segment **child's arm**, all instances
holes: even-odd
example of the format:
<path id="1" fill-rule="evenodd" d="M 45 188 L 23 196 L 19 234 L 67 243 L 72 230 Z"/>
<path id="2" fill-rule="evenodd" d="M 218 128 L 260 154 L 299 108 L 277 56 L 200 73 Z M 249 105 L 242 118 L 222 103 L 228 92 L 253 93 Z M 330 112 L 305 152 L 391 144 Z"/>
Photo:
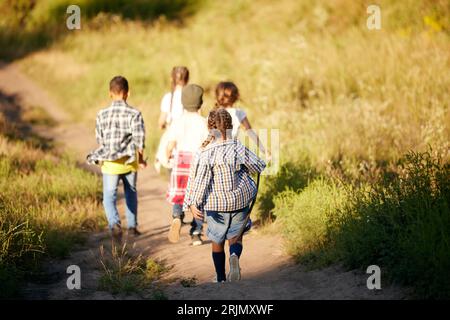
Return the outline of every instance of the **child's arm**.
<path id="1" fill-rule="evenodd" d="M 100 120 L 99 115 L 97 115 L 96 120 L 96 129 L 95 127 L 96 140 L 99 145 L 102 145 L 103 137 L 103 132 L 100 124 Z"/>
<path id="2" fill-rule="evenodd" d="M 132 119 L 131 131 L 132 133 L 132 139 L 138 151 L 138 161 L 140 168 L 144 169 L 147 166 L 146 162 L 144 158 L 145 140 L 145 127 L 142 115 L 140 112 Z"/>
<path id="3" fill-rule="evenodd" d="M 141 169 L 145 169 L 147 166 L 147 162 L 144 158 L 144 150 L 138 150 L 138 162 L 139 166 Z"/>
<path id="4" fill-rule="evenodd" d="M 270 151 L 266 150 L 259 137 L 256 133 L 252 128 L 250 123 L 247 117 L 246 117 L 242 120 L 241 124 L 245 129 L 250 138 L 253 140 L 258 147 L 261 152 L 262 153 L 266 155 L 269 160 L 271 157 Z"/>
<path id="5" fill-rule="evenodd" d="M 244 162 L 243 164 L 247 169 L 250 174 L 261 173 L 264 169 L 266 167 L 266 163 L 262 160 L 255 154 L 251 151 L 248 148 L 244 147 Z"/>
<path id="6" fill-rule="evenodd" d="M 172 155 L 173 150 L 176 148 L 177 142 L 175 141 L 169 141 L 167 147 L 166 151 L 167 159 L 170 159 Z"/>
<path id="7" fill-rule="evenodd" d="M 158 122 L 158 125 L 160 129 L 164 129 L 166 128 L 166 124 L 167 114 L 166 112 L 161 112 Z"/>
<path id="8" fill-rule="evenodd" d="M 167 159 L 170 159 L 175 148 L 176 148 L 177 142 L 177 137 L 180 137 L 183 133 L 178 130 L 179 126 L 177 122 L 175 121 L 169 128 L 167 132 L 167 141 L 166 153 Z"/>
<path id="9" fill-rule="evenodd" d="M 170 112 L 170 103 L 171 95 L 165 94 L 167 95 L 164 95 L 161 101 L 160 108 L 160 112 L 161 110 L 160 116 L 158 120 L 158 125 L 160 129 L 165 129 L 167 125 L 167 122 L 168 116 Z"/>

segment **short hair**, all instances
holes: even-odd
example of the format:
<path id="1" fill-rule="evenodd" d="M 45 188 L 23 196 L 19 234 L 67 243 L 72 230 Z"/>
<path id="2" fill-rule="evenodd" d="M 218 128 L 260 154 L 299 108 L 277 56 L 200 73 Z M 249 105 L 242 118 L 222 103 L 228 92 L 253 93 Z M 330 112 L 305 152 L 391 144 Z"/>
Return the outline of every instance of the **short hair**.
<path id="1" fill-rule="evenodd" d="M 109 87 L 110 91 L 116 94 L 124 93 L 128 93 L 129 89 L 129 87 L 128 82 L 126 78 L 122 76 L 115 76 L 110 82 Z"/>

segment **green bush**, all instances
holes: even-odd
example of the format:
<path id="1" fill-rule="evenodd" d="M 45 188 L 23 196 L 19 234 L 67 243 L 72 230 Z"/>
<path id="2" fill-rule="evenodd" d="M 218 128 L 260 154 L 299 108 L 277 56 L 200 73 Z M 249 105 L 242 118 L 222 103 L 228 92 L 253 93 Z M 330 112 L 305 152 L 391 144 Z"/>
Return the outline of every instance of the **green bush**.
<path id="1" fill-rule="evenodd" d="M 415 288 L 418 296 L 425 298 L 450 298 L 450 278 L 448 274 L 450 267 L 450 166 L 442 162 L 440 158 L 431 156 L 430 153 L 410 153 L 403 159 L 401 167 L 402 171 L 398 179 L 391 179 L 373 186 L 367 191 L 361 190 L 353 194 L 350 201 L 333 222 L 329 230 L 330 246 L 349 268 L 364 268 L 373 264 L 379 265 L 388 275 L 390 279 Z"/>
<path id="2" fill-rule="evenodd" d="M 450 235 L 450 166 L 439 157 L 428 152 L 422 153 L 411 152 L 401 159 L 397 177 L 387 176 L 376 183 L 363 185 L 357 188 L 349 186 L 337 187 L 334 183 L 324 180 L 316 180 L 303 189 L 297 191 L 287 190 L 275 196 L 273 212 L 281 226 L 283 234 L 288 241 L 290 253 L 310 266 L 322 266 L 330 263 L 341 262 L 350 269 L 358 268 L 364 270 L 370 265 L 379 265 L 388 280 L 415 288 L 416 295 L 421 298 L 431 298 L 446 299 L 450 298 Z"/>
<path id="3" fill-rule="evenodd" d="M 277 218 L 277 220 L 282 226 L 283 233 L 289 244 L 289 252 L 301 260 L 306 260 L 324 263 L 323 259 L 327 259 L 326 255 L 318 253 L 324 253 L 322 249 L 326 242 L 327 230 L 331 217 L 337 214 L 338 210 L 342 207 L 346 199 L 346 193 L 341 189 L 329 181 L 320 179 L 314 181 L 305 188 L 299 192 L 288 190 L 283 192 L 276 196 L 274 201 L 275 205 L 274 214 Z"/>
<path id="4" fill-rule="evenodd" d="M 289 190 L 296 193 L 306 187 L 311 179 L 316 176 L 315 170 L 310 167 L 309 162 L 304 161 L 302 162 L 288 162 L 281 165 L 279 170 L 276 175 L 270 176 L 265 176 L 262 180 L 258 197 L 258 216 L 264 221 L 272 219 L 272 211 L 274 208 L 274 200 L 278 194 Z"/>

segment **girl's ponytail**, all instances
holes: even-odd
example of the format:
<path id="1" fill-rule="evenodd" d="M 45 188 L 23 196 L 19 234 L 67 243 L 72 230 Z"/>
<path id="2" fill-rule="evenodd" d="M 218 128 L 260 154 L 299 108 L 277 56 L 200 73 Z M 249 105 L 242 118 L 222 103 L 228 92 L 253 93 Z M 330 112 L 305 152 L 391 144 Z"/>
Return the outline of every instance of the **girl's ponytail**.
<path id="1" fill-rule="evenodd" d="M 216 128 L 215 120 L 216 118 L 216 110 L 211 110 L 208 116 L 208 122 L 207 126 L 210 133 L 209 134 L 207 138 L 202 144 L 202 148 L 206 147 L 207 145 L 215 139 L 214 135 L 212 132 L 212 130 Z"/>
<path id="2" fill-rule="evenodd" d="M 176 66 L 172 68 L 171 77 L 171 89 L 170 110 L 170 115 L 172 112 L 173 97 L 175 90 L 176 86 L 179 85 L 185 86 L 189 81 L 189 71 L 187 67 L 183 66 Z"/>

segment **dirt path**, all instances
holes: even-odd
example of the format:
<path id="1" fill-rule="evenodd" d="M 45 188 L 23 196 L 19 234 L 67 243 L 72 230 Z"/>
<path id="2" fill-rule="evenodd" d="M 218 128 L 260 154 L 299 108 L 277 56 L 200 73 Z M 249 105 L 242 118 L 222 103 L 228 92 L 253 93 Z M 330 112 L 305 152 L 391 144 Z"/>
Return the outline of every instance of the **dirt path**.
<path id="1" fill-rule="evenodd" d="M 135 250 L 164 261 L 172 269 L 163 277 L 167 282 L 163 291 L 171 299 L 394 299 L 405 298 L 403 290 L 391 287 L 375 292 L 366 288 L 367 275 L 353 272 L 345 272 L 338 267 L 309 272 L 305 271 L 302 266 L 296 265 L 284 251 L 281 237 L 277 235 L 263 235 L 254 230 L 244 239 L 244 250 L 241 262 L 243 280 L 239 283 L 211 284 L 214 274 L 209 245 L 190 247 L 189 226 L 182 227 L 180 243 L 172 244 L 166 239 L 170 221 L 170 209 L 164 199 L 167 183 L 151 168 L 139 172 L 138 182 L 139 202 L 139 227 L 143 234 L 135 243 Z M 90 236 L 86 246 L 62 261 L 50 261 L 46 269 L 51 276 L 47 283 L 30 284 L 27 289 L 27 297 L 32 298 L 67 299 L 93 299 L 142 298 L 138 296 L 115 296 L 97 290 L 97 281 L 100 275 L 97 260 L 100 245 L 109 243 L 105 232 Z M 5 94 L 18 96 L 23 104 L 31 107 L 37 104 L 42 107 L 60 124 L 52 129 L 40 130 L 40 134 L 56 137 L 60 147 L 73 152 L 82 163 L 87 152 L 95 147 L 94 130 L 83 125 L 70 123 L 70 118 L 38 85 L 23 75 L 16 65 L 0 65 L 0 90 Z M 78 264 L 82 271 L 82 290 L 67 290 L 65 268 L 72 264 Z M 196 285 L 192 287 L 183 287 L 180 283 L 180 278 L 196 278 Z M 191 220 L 189 215 L 186 220 Z"/>

